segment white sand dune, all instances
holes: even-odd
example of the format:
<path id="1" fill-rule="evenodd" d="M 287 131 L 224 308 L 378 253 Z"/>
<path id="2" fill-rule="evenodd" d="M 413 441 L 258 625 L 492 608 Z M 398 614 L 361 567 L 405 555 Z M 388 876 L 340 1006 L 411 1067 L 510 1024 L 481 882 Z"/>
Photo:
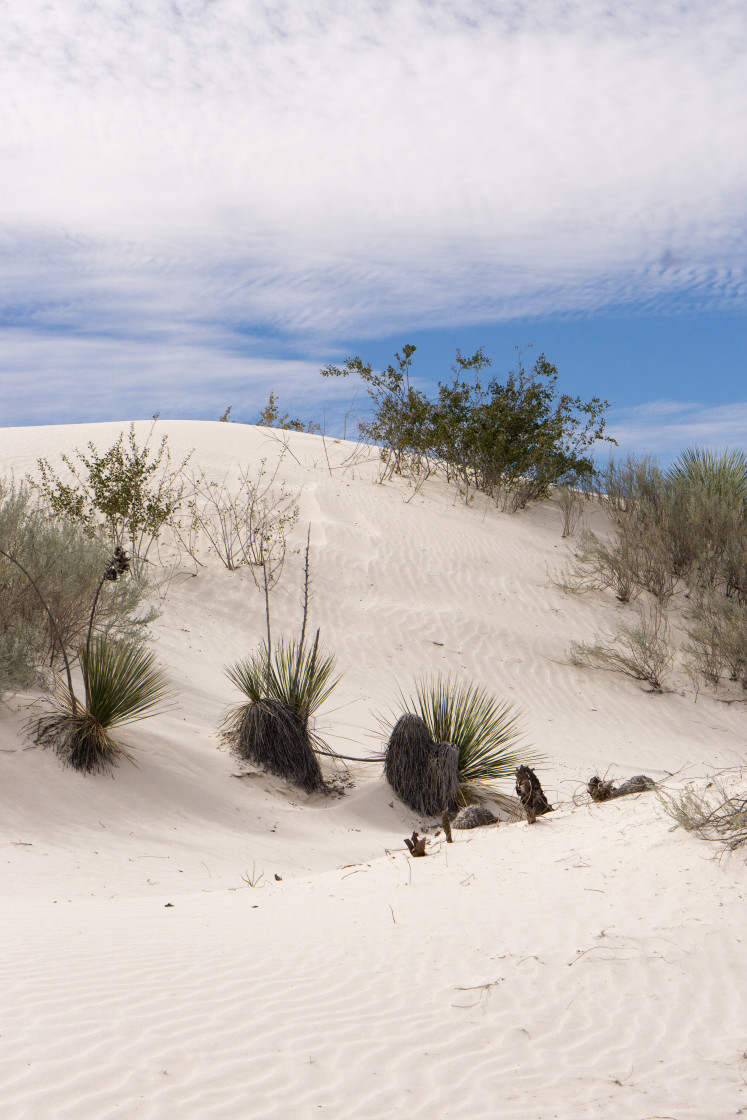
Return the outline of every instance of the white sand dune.
<path id="1" fill-rule="evenodd" d="M 535 1120 L 715 1120 L 747 1113 L 747 896 L 744 855 L 714 860 L 712 847 L 676 830 L 652 793 L 595 806 L 579 795 L 594 771 L 622 778 L 643 771 L 671 786 L 745 761 L 746 712 L 700 694 L 697 703 L 681 671 L 665 695 L 651 695 L 627 677 L 571 667 L 567 647 L 632 612 L 604 594 L 567 597 L 548 578 L 567 556 L 559 511 L 549 503 L 510 517 L 480 498 L 465 507 L 444 484 L 431 480 L 417 493 L 401 479 L 379 485 L 376 457 L 351 462 L 352 445 L 291 433 L 279 476 L 301 495 L 291 557 L 272 601 L 275 633 L 299 628 L 304 537 L 311 525 L 312 625 L 319 626 L 345 674 L 318 726 L 333 747 L 353 756 L 381 748 L 379 721 L 421 673 L 443 668 L 481 683 L 524 708 L 528 741 L 549 759 L 540 776 L 556 811 L 538 821 L 457 833 L 453 846 L 434 836 L 427 859 L 410 860 L 402 839 L 422 823 L 395 798 L 375 765 L 351 764 L 355 786 L 339 798 L 307 797 L 265 774 L 246 774 L 220 746 L 216 728 L 236 696 L 223 665 L 249 652 L 264 633 L 264 603 L 248 571 L 229 572 L 206 553 L 200 570 L 185 562 L 162 591 L 154 644 L 178 695 L 178 706 L 126 732 L 138 767 L 123 763 L 111 777 L 82 778 L 23 738 L 29 693 L 0 708 L 0 864 L 3 886 L 0 1021 L 0 1118 L 8 1120 L 102 1120 L 112 1118 L 420 1118 Z M 175 459 L 194 448 L 193 463 L 217 481 L 279 455 L 282 446 L 268 430 L 232 424 L 161 421 Z M 1 430 L 0 474 L 23 476 L 42 454 L 53 460 L 92 439 L 101 450 L 115 441 L 122 424 Z"/>

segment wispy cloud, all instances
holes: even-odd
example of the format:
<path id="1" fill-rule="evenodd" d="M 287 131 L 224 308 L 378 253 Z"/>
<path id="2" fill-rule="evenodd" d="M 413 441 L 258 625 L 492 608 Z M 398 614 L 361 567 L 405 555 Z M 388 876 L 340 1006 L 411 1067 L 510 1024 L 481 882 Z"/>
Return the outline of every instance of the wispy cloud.
<path id="1" fill-rule="evenodd" d="M 7 323 L 37 332 L 39 368 L 55 367 L 56 332 L 102 331 L 125 350 L 140 338 L 175 337 L 211 325 L 212 338 L 202 340 L 229 380 L 243 331 L 259 327 L 323 345 L 343 333 L 376 336 L 406 325 L 422 327 L 629 305 L 655 309 L 684 298 L 691 307 L 742 307 L 747 296 L 747 86 L 744 81 L 747 15 L 741 2 L 560 2 L 383 0 L 354 6 L 338 0 L 281 0 L 271 5 L 233 0 L 77 0 L 51 6 L 41 0 L 9 0 L 0 16 L 0 94 L 5 111 L 0 138 L 4 175 L 0 216 L 0 293 Z"/>
<path id="2" fill-rule="evenodd" d="M 652 453 L 666 463 L 685 448 L 699 446 L 719 450 L 730 448 L 747 448 L 747 400 L 717 407 L 708 407 L 692 402 L 655 401 L 643 406 L 614 410 L 610 415 L 608 434 L 618 441 L 622 453 Z"/>
<path id="3" fill-rule="evenodd" d="M 18 328 L 4 331 L 0 384 L 0 427 L 28 424 L 87 422 L 99 420 L 145 419 L 157 412 L 166 417 L 186 419 L 202 418 L 217 419 L 230 404 L 233 418 L 253 423 L 273 391 L 282 407 L 305 419 L 324 420 L 324 409 L 319 400 L 319 362 L 246 356 L 237 352 L 230 337 L 222 348 L 216 330 L 189 333 L 186 337 L 162 336 L 153 338 L 90 336 Z M 346 386 L 324 386 L 331 431 L 351 392 Z"/>

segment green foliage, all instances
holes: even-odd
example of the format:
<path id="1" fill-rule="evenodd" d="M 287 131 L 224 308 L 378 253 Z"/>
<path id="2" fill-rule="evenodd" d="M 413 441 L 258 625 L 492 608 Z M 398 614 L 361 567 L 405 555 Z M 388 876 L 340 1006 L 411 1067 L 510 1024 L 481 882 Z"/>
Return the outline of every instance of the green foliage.
<path id="1" fill-rule="evenodd" d="M 689 619 L 686 667 L 696 684 L 702 678 L 715 687 L 727 673 L 731 680 L 747 688 L 747 454 L 737 450 L 718 454 L 702 449 L 686 449 L 665 473 L 651 457 L 629 458 L 617 464 L 613 459 L 599 474 L 603 500 L 611 521 L 612 535 L 604 539 L 589 531 L 582 534 L 576 564 L 563 583 L 571 589 L 612 588 L 624 603 L 647 591 L 655 598 L 659 622 L 625 628 L 613 639 L 598 640 L 594 646 L 573 643 L 571 656 L 575 663 L 617 668 L 650 683 L 657 690 L 673 656 L 661 612 L 678 592 L 687 595 Z"/>
<path id="2" fill-rule="evenodd" d="M 514 510 L 547 495 L 551 486 L 564 479 L 589 477 L 594 471 L 591 449 L 596 440 L 604 439 L 606 401 L 595 397 L 588 401 L 558 392 L 558 370 L 541 354 L 531 371 L 524 370 L 520 354 L 518 367 L 503 384 L 493 377 L 483 385 L 483 370 L 492 364 L 481 348 L 469 358 L 458 352 L 449 383 L 439 382 L 437 399 L 432 400 L 411 384 L 410 374 L 415 347 L 407 344 L 383 372 L 376 372 L 359 357 L 349 358 L 341 368 L 329 364 L 320 371 L 323 376 L 345 377 L 356 374 L 367 388 L 372 402 L 372 420 L 361 423 L 361 435 L 381 445 L 394 470 L 401 473 L 405 466 L 419 465 L 424 458 L 433 457 L 445 465 L 448 477 L 458 477 L 467 494 L 471 485 L 502 499 L 506 507 Z"/>
<path id="3" fill-rule="evenodd" d="M 462 682 L 439 674 L 422 680 L 417 684 L 413 699 L 401 697 L 405 710 L 423 720 L 432 738 L 437 742 L 451 743 L 458 748 L 460 804 L 465 804 L 496 795 L 492 783 L 501 779 L 512 779 L 519 763 L 541 761 L 539 756 L 521 747 L 523 734 L 520 723 L 522 713 L 509 702 L 501 702 L 482 686 Z"/>
<path id="4" fill-rule="evenodd" d="M 319 751 L 329 753 L 310 727 L 310 719 L 332 692 L 340 679 L 335 674 L 335 657 L 320 650 L 318 630 L 314 641 L 309 648 L 303 640 L 278 641 L 271 650 L 263 643 L 255 653 L 225 670 L 227 675 L 247 699 L 228 712 L 221 731 L 223 742 L 240 758 L 249 760 L 297 785 L 309 793 L 322 791 L 326 788 L 316 755 Z"/>
<path id="5" fill-rule="evenodd" d="M 311 421 L 305 423 L 298 418 L 290 419 L 290 413 L 280 414 L 278 399 L 275 394 L 271 391 L 268 402 L 260 413 L 258 422 L 260 426 L 310 433 L 321 433 L 321 427 L 318 423 Z M 227 420 L 231 410 L 230 407 L 220 420 Z"/>
<path id="6" fill-rule="evenodd" d="M 248 657 L 225 669 L 227 676 L 252 703 L 267 699 L 278 701 L 305 721 L 315 714 L 339 682 L 340 676 L 335 674 L 336 660 L 334 654 L 325 652 L 320 646 L 318 630 L 311 646 L 296 639 L 288 641 L 281 639 L 273 644 L 269 659 L 266 642 L 261 642 L 257 650 Z"/>
<path id="7" fill-rule="evenodd" d="M 689 486 L 700 488 L 718 497 L 728 504 L 741 505 L 744 514 L 747 515 L 747 454 L 739 450 L 725 451 L 719 455 L 707 449 L 693 448 L 683 451 L 668 472 L 668 478 L 672 483 L 683 482 Z"/>
<path id="8" fill-rule="evenodd" d="M 93 719 L 106 730 L 143 719 L 160 706 L 169 693 L 165 672 L 157 665 L 154 651 L 139 646 L 100 637 L 92 642 L 88 651 L 83 647 L 79 653 L 86 692 L 86 707 Z"/>
<path id="9" fill-rule="evenodd" d="M 89 622 L 91 605 L 109 560 L 109 549 L 101 540 L 87 536 L 80 526 L 56 515 L 43 503 L 36 501 L 28 485 L 0 481 L 0 549 L 16 561 L 0 556 L 0 692 L 41 683 L 46 670 L 58 663 L 62 655 L 61 643 L 71 649 L 84 638 Z M 97 610 L 97 631 L 134 640 L 154 614 L 138 617 L 148 586 L 126 579 L 108 585 Z M 52 625 L 45 602 L 57 627 Z"/>
<path id="10" fill-rule="evenodd" d="M 416 466 L 422 458 L 432 452 L 432 404 L 425 395 L 410 384 L 410 372 L 415 346 L 405 345 L 401 354 L 395 353 L 396 366 L 391 364 L 382 372 L 375 372 L 370 364 L 365 364 L 360 357 L 348 358 L 342 368 L 328 365 L 321 369 L 322 376 L 346 377 L 352 374 L 358 376 L 365 386 L 373 405 L 372 419 L 359 422 L 360 436 L 379 445 L 388 459 L 388 467 L 391 472 L 402 473 L 406 466 Z"/>
<path id="11" fill-rule="evenodd" d="M 627 601 L 643 589 L 652 593 L 663 606 L 677 590 L 687 588 L 697 598 L 702 594 L 719 594 L 742 601 L 747 601 L 747 486 L 744 475 L 747 459 L 741 452 L 715 456 L 707 452 L 686 451 L 668 472 L 662 472 L 654 460 L 629 458 L 621 463 L 611 462 L 599 475 L 613 531 L 611 539 L 603 540 L 589 532 L 582 537 L 579 566 L 599 587 L 614 586 L 620 601 Z"/>
<path id="12" fill-rule="evenodd" d="M 113 546 L 125 547 L 132 553 L 135 573 L 140 577 L 151 546 L 184 500 L 185 486 L 183 470 L 192 453 L 176 467 L 172 467 L 166 436 L 162 438 L 156 450 L 150 448 L 148 439 L 142 447 L 138 446 L 133 423 L 126 439 L 123 431 L 113 446 L 102 454 L 90 441 L 86 451 L 75 450 L 74 457 L 62 454 L 62 462 L 69 472 L 67 478 L 61 477 L 46 459 L 38 459 L 40 481 L 29 478 L 29 482 L 39 490 L 53 512 L 78 524 L 91 536 L 104 527 Z"/>
<path id="13" fill-rule="evenodd" d="M 690 586 L 718 592 L 747 602 L 747 455 L 739 451 L 727 451 L 720 455 L 699 449 L 689 449 L 683 452 L 667 474 L 667 494 L 671 511 L 668 528 L 674 545 L 673 556 L 678 569 Z"/>
<path id="14" fill-rule="evenodd" d="M 52 711 L 33 723 L 33 737 L 38 744 L 52 748 L 64 763 L 83 773 L 107 773 L 124 757 L 133 762 L 131 754 L 112 734 L 114 729 L 154 714 L 168 696 L 165 672 L 156 665 L 153 651 L 101 637 L 92 642 L 87 654 L 84 647 L 79 651 L 86 692 L 86 704 L 75 703 L 68 689 L 59 684 L 51 699 Z"/>
<path id="15" fill-rule="evenodd" d="M 524 369 L 520 353 L 517 369 L 502 383 L 493 378 L 483 387 L 479 373 L 488 362 L 479 350 L 472 358 L 464 360 L 458 352 L 453 380 L 450 385 L 439 384 L 439 397 L 435 414 L 436 444 L 440 457 L 458 466 L 466 488 L 471 483 L 489 494 L 503 495 L 505 507 L 515 510 L 548 495 L 551 485 L 570 478 L 577 480 L 593 475 L 594 466 L 590 451 L 596 441 L 604 438 L 606 402 L 595 397 L 588 401 L 557 392 L 558 370 L 541 354 L 530 372 Z"/>

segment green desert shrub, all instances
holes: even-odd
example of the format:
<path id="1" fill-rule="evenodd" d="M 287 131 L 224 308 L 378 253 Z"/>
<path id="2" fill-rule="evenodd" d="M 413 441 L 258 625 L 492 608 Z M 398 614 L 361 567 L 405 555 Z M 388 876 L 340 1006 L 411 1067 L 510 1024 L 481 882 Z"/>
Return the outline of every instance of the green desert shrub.
<path id="1" fill-rule="evenodd" d="M 484 687 L 439 674 L 421 679 L 410 698 L 400 695 L 405 714 L 419 718 L 432 743 L 438 745 L 451 744 L 458 752 L 457 772 L 458 780 L 457 804 L 461 806 L 486 800 L 508 800 L 496 785 L 496 781 L 513 779 L 519 763 L 541 761 L 540 756 L 525 749 L 522 743 L 521 712 L 508 702 L 501 702 Z M 422 797 L 420 787 L 425 777 L 417 771 L 417 756 L 402 785 L 405 803 L 412 806 Z"/>
<path id="2" fill-rule="evenodd" d="M 0 553 L 0 599 L 0 693 L 44 682 L 45 673 L 61 663 L 63 645 L 71 650 L 84 638 L 88 627 L 92 603 L 110 558 L 110 548 L 99 539 L 87 535 L 80 526 L 58 516 L 36 497 L 28 485 L 0 480 Z M 144 605 L 148 584 L 125 579 L 111 583 L 99 600 L 96 618 L 97 633 L 135 641 L 155 613 Z"/>
<path id="3" fill-rule="evenodd" d="M 588 531 L 583 535 L 577 557 L 579 574 L 602 588 L 613 586 L 620 601 L 627 601 L 645 589 L 664 606 L 677 590 L 720 594 L 747 600 L 747 456 L 740 452 L 726 452 L 721 455 L 695 449 L 684 451 L 667 473 L 662 472 L 653 459 L 631 457 L 620 463 L 611 462 L 599 473 L 612 532 L 606 539 Z"/>
<path id="4" fill-rule="evenodd" d="M 98 637 L 78 651 L 86 698 L 82 704 L 69 689 L 59 682 L 50 700 L 52 710 L 32 723 L 33 738 L 39 745 L 52 748 L 63 763 L 83 773 L 107 773 L 124 757 L 134 762 L 132 755 L 114 734 L 119 728 L 152 715 L 162 706 L 169 694 L 165 671 L 157 665 L 153 651 L 106 637 Z"/>
<path id="5" fill-rule="evenodd" d="M 675 595 L 682 592 L 690 618 L 687 667 L 696 683 L 701 678 L 715 686 L 725 675 L 747 687 L 747 455 L 739 451 L 716 452 L 688 448 L 665 473 L 651 458 L 630 458 L 618 464 L 613 461 L 599 474 L 611 531 L 607 536 L 583 532 L 574 561 L 558 583 L 572 590 L 613 588 L 620 601 L 628 602 L 646 591 L 656 600 L 659 615 Z M 655 625 L 651 622 L 622 628 L 616 637 L 599 640 L 594 647 L 574 643 L 570 654 L 575 663 L 617 668 L 661 688 L 661 677 L 672 659 L 663 616 Z"/>
<path id="6" fill-rule="evenodd" d="M 318 632 L 310 645 L 302 638 L 276 641 L 270 649 L 265 641 L 248 657 L 226 668 L 226 675 L 247 699 L 229 710 L 222 728 L 223 741 L 237 757 L 254 763 L 310 792 L 320 791 L 326 787 L 316 753 L 328 753 L 311 725 L 311 720 L 339 682 L 334 655 L 321 648 Z"/>
<path id="7" fill-rule="evenodd" d="M 530 371 L 524 368 L 520 354 L 518 365 L 503 381 L 485 378 L 484 371 L 492 362 L 481 350 L 466 358 L 458 350 L 449 380 L 438 384 L 438 394 L 431 399 L 411 382 L 411 368 L 416 346 L 406 345 L 385 370 L 378 372 L 359 357 L 349 358 L 341 368 L 329 364 L 321 370 L 322 376 L 357 376 L 368 391 L 372 406 L 370 418 L 360 424 L 361 436 L 380 445 L 391 471 L 401 473 L 406 468 L 422 474 L 423 464 L 433 459 L 443 466 L 448 479 L 460 483 L 467 501 L 472 488 L 487 492 L 512 512 L 548 495 L 551 486 L 573 478 L 588 478 L 595 472 L 591 450 L 597 440 L 606 440 L 604 413 L 609 403 L 596 397 L 586 402 L 558 391 L 558 370 L 541 354 Z"/>
<path id="8" fill-rule="evenodd" d="M 132 556 L 134 572 L 138 579 L 144 574 L 149 552 L 165 527 L 187 499 L 188 491 L 184 470 L 191 453 L 176 465 L 172 464 L 167 438 L 163 436 L 156 449 L 150 447 L 150 434 L 142 446 L 138 444 L 133 423 L 126 438 L 122 431 L 117 441 L 102 453 L 90 441 L 85 451 L 76 448 L 72 455 L 62 454 L 62 469 L 59 473 L 46 458 L 38 459 L 39 477 L 28 480 L 40 493 L 53 512 L 81 527 L 90 535 L 108 535 L 109 550 L 115 547 L 126 548 Z"/>
<path id="9" fill-rule="evenodd" d="M 743 601 L 747 600 L 747 455 L 740 451 L 726 451 L 719 455 L 704 449 L 688 449 L 681 454 L 667 473 L 667 487 L 672 509 L 677 515 L 673 518 L 672 537 L 676 531 L 679 546 L 678 561 L 690 587 L 717 592 Z"/>

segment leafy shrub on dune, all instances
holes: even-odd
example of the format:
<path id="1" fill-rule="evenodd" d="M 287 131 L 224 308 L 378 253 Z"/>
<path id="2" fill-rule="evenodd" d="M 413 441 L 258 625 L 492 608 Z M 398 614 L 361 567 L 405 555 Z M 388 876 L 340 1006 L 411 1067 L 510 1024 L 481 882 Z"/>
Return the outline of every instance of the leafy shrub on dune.
<path id="1" fill-rule="evenodd" d="M 37 501 L 28 486 L 0 480 L 0 692 L 42 683 L 47 672 L 63 662 L 62 647 L 72 649 L 85 638 L 90 619 L 91 605 L 110 556 L 110 548 Z M 147 585 L 130 580 L 113 581 L 97 605 L 96 626 L 99 633 L 136 642 L 154 612 L 137 615 L 147 593 Z"/>
<path id="2" fill-rule="evenodd" d="M 541 354 L 530 371 L 524 368 L 520 352 L 517 368 L 502 382 L 495 378 L 485 379 L 485 369 L 493 364 L 481 349 L 468 358 L 458 351 L 447 382 L 438 382 L 438 394 L 433 400 L 412 384 L 411 369 L 416 346 L 407 344 L 384 371 L 376 371 L 359 357 L 348 358 L 342 367 L 327 364 L 319 372 L 326 377 L 358 376 L 372 400 L 371 418 L 359 423 L 361 435 L 380 445 L 385 463 L 385 474 L 428 471 L 429 460 L 444 468 L 448 479 L 458 481 L 467 499 L 474 487 L 500 500 L 505 508 L 514 511 L 546 496 L 553 485 L 571 477 L 590 478 L 594 472 L 591 450 L 597 440 L 615 441 L 604 435 L 607 402 L 594 397 L 587 402 L 558 391 L 558 370 Z"/>
<path id="3" fill-rule="evenodd" d="M 222 739 L 237 757 L 253 762 L 269 772 L 284 778 L 308 792 L 321 791 L 325 785 L 316 752 L 325 749 L 310 725 L 312 718 L 337 685 L 340 678 L 335 674 L 336 658 L 321 648 L 318 631 L 310 646 L 303 639 L 279 640 L 271 648 L 263 641 L 255 652 L 225 670 L 228 677 L 247 699 L 229 711 L 222 729 Z"/>
<path id="4" fill-rule="evenodd" d="M 149 435 L 142 446 L 138 445 L 133 422 L 126 439 L 124 431 L 110 448 L 101 453 L 90 441 L 85 452 L 75 448 L 73 455 L 61 455 L 62 468 L 59 473 L 45 458 L 37 460 L 39 479 L 29 477 L 29 481 L 55 513 L 84 529 L 89 535 L 108 536 L 110 547 L 127 548 L 133 559 L 133 571 L 138 580 L 144 575 L 150 550 L 186 500 L 187 486 L 184 469 L 191 456 L 191 451 L 176 467 L 172 466 L 167 436 L 162 437 L 157 449 L 150 448 L 150 440 L 159 416 L 155 415 Z"/>

